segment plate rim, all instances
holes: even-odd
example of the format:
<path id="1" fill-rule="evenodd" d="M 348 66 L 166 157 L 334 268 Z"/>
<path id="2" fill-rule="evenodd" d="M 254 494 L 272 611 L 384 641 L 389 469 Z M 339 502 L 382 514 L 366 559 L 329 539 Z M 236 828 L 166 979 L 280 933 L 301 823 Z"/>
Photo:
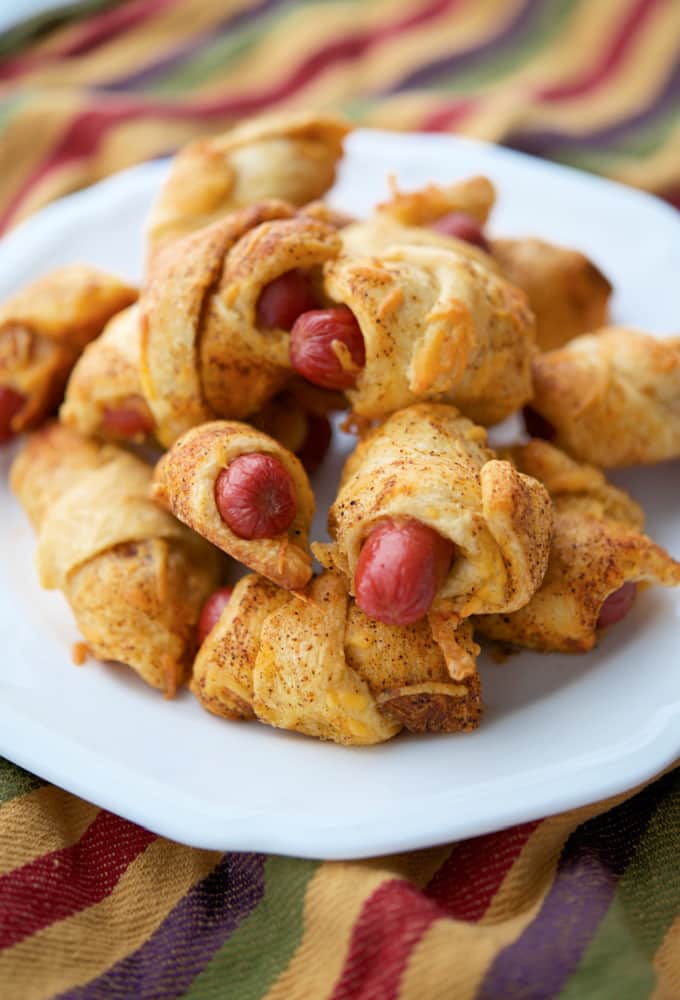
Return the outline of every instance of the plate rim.
<path id="1" fill-rule="evenodd" d="M 139 791 L 135 807 L 125 806 L 125 816 L 162 836 L 200 848 L 223 850 L 260 850 L 295 856 L 334 860 L 370 857 L 425 847 L 504 828 L 525 821 L 598 802 L 634 788 L 664 771 L 680 755 L 680 701 L 658 708 L 631 746 L 613 744 L 614 758 L 602 764 L 595 779 L 593 759 L 575 772 L 588 776 L 588 791 L 585 796 L 573 785 L 563 792 L 552 774 L 532 784 L 531 792 L 513 807 L 505 802 L 502 818 L 490 821 L 487 812 L 461 821 L 456 814 L 456 793 L 443 794 L 441 800 L 451 804 L 424 832 L 421 824 L 409 824 L 405 830 L 380 835 L 372 824 L 355 820 L 332 825 L 332 843 L 319 852 L 319 843 L 329 831 L 315 814 L 302 814 L 304 819 L 316 818 L 316 824 L 288 830 L 289 814 L 278 814 L 278 828 L 255 832 L 243 826 L 269 814 L 262 810 L 243 810 L 230 817 L 232 826 L 225 832 L 223 808 L 202 812 L 189 797 L 181 795 L 191 806 L 186 815 L 179 809 L 173 822 L 167 809 L 160 820 L 150 807 L 154 793 L 169 786 L 148 775 L 132 774 Z M 49 739 L 67 761 L 75 759 L 79 746 L 64 734 L 35 721 L 16 707 L 0 704 L 0 754 L 66 790 L 111 811 L 122 814 L 112 784 L 93 790 L 90 782 L 52 758 L 43 761 L 32 750 L 40 743 L 39 732 L 49 731 Z M 51 203 L 18 225 L 0 241 L 0 266 L 5 255 L 20 253 L 24 242 L 34 240 L 36 232 L 57 229 L 74 208 L 87 218 L 103 197 L 120 197 L 131 185 L 143 186 L 162 177 L 169 161 L 161 159 L 137 164 Z M 614 190 L 657 214 L 680 231 L 680 216 L 677 211 L 653 195 L 577 169 L 476 140 L 437 133 L 407 133 L 357 129 L 348 140 L 383 146 L 388 142 L 449 146 L 461 144 L 482 149 L 499 160 L 520 160 L 543 173 L 563 173 L 582 182 Z M 90 751 L 90 759 L 104 758 L 108 771 L 130 776 L 130 768 L 98 752 Z M 612 768 L 626 759 L 625 774 L 617 777 Z M 356 841 L 359 829 L 363 830 L 364 847 Z M 200 814 L 200 831 L 192 819 Z"/>

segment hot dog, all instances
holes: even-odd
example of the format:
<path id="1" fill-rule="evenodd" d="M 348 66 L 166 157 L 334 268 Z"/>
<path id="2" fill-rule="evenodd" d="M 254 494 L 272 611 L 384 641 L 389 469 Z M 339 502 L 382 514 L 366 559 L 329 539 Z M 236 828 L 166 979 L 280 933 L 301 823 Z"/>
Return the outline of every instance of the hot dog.
<path id="1" fill-rule="evenodd" d="M 208 598 L 203 606 L 197 627 L 197 634 L 198 644 L 201 645 L 212 630 L 219 619 L 223 610 L 229 602 L 233 592 L 233 588 L 227 587 L 222 587 L 211 594 Z"/>
<path id="2" fill-rule="evenodd" d="M 637 594 L 637 584 L 629 580 L 606 598 L 601 608 L 597 623 L 598 629 L 607 627 L 617 623 L 623 619 L 631 609 Z"/>
<path id="3" fill-rule="evenodd" d="M 154 424 L 145 402 L 141 396 L 130 396 L 118 406 L 105 408 L 102 417 L 103 430 L 114 437 L 134 439 L 146 437 L 153 433 Z"/>
<path id="4" fill-rule="evenodd" d="M 355 590 L 357 604 L 365 614 L 389 625 L 411 625 L 427 614 L 438 591 L 447 576 L 455 548 L 452 542 L 444 538 L 433 529 L 414 519 L 396 520 L 388 519 L 372 530 L 362 547 L 355 574 Z"/>
<path id="5" fill-rule="evenodd" d="M 218 475 L 215 485 L 215 499 L 219 514 L 234 534 L 243 539 L 271 538 L 286 531 L 295 519 L 297 508 L 293 483 L 289 472 L 277 458 L 271 455 L 253 453 L 239 456 Z"/>
<path id="6" fill-rule="evenodd" d="M 471 215 L 465 212 L 455 211 L 442 216 L 428 225 L 435 231 L 472 244 L 489 253 L 490 247 L 479 221 Z"/>
<path id="7" fill-rule="evenodd" d="M 364 339 L 356 318 L 348 307 L 340 306 L 329 309 L 308 311 L 299 316 L 292 329 L 290 339 L 290 358 L 292 366 L 308 381 L 327 389 L 346 389 L 355 385 L 358 373 L 364 366 L 366 361 Z"/>
<path id="8" fill-rule="evenodd" d="M 266 328 L 290 330 L 301 313 L 316 309 L 319 304 L 314 293 L 308 276 L 302 271 L 295 269 L 284 273 L 264 287 L 258 299 L 256 310 L 258 326 Z"/>

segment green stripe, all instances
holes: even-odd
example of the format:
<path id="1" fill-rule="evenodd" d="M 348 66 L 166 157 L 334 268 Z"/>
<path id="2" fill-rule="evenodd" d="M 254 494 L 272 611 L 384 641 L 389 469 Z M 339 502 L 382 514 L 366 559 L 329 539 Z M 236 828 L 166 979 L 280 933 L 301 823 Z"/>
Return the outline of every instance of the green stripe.
<path id="1" fill-rule="evenodd" d="M 83 18 L 115 4 L 117 0 L 80 0 L 82 1 L 59 6 L 27 18 L 6 31 L 0 34 L 0 57 L 25 47 L 49 31 L 53 31 L 65 26 L 69 21 Z"/>
<path id="2" fill-rule="evenodd" d="M 45 784 L 42 780 L 0 756 L 0 804 L 7 802 L 15 798 L 33 791 Z"/>
<path id="3" fill-rule="evenodd" d="M 281 972 L 285 969 L 300 943 L 303 933 L 304 900 L 309 882 L 320 866 L 317 862 L 270 856 L 265 864 L 265 892 L 258 906 L 240 926 L 194 981 L 184 997 L 200 1000 L 210 997 L 238 996 L 238 1000 L 259 1000 L 269 989 Z"/>
<path id="4" fill-rule="evenodd" d="M 246 24 L 240 29 L 230 29 L 226 36 L 218 35 L 193 55 L 187 58 L 179 67 L 172 66 L 166 76 L 161 76 L 144 91 L 156 96 L 181 95 L 204 84 L 251 53 L 263 37 L 290 15 L 306 7 L 318 4 L 318 0 L 299 0 L 294 5 L 288 4 L 269 14 L 261 16 L 254 22 Z M 344 3 L 359 3 L 363 0 L 325 0 L 326 5 Z"/>
<path id="5" fill-rule="evenodd" d="M 665 797 L 657 809 L 629 865 L 621 878 L 612 904 L 577 968 L 559 995 L 560 1000 L 609 1000 L 613 995 L 619 1000 L 636 1000 L 650 996 L 656 980 L 651 962 L 666 933 L 680 909 L 680 771 L 676 771 Z"/>
<path id="6" fill-rule="evenodd" d="M 680 121 L 680 108 L 674 109 L 645 126 L 627 136 L 616 145 L 604 148 L 592 147 L 585 149 L 578 147 L 576 138 L 573 147 L 569 146 L 568 142 L 560 143 L 550 150 L 548 154 L 551 158 L 571 166 L 607 175 L 627 160 L 636 160 L 651 157 L 668 141 L 671 134 Z"/>
<path id="7" fill-rule="evenodd" d="M 569 16 L 574 13 L 574 0 L 546 0 L 541 6 L 531 33 L 521 35 L 514 44 L 510 43 L 508 49 L 500 51 L 492 50 L 488 55 L 482 54 L 473 66 L 463 68 L 443 76 L 430 86 L 433 91 L 439 90 L 464 95 L 523 68 L 527 60 L 538 50 L 546 45 L 562 28 Z"/>

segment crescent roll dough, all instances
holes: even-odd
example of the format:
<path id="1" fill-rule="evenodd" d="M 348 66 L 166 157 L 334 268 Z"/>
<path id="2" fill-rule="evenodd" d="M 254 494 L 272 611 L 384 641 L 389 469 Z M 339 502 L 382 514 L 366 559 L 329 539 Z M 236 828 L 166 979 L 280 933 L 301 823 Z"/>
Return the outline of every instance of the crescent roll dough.
<path id="1" fill-rule="evenodd" d="M 54 422 L 35 434 L 16 460 L 11 473 L 12 486 L 38 533 L 37 560 L 41 584 L 48 589 L 61 588 L 70 604 L 80 630 L 96 658 L 126 663 L 148 683 L 171 696 L 187 674 L 195 647 L 195 627 L 205 598 L 215 589 L 219 578 L 219 553 L 148 499 L 152 470 L 137 457 L 110 446 L 101 446 Z"/>
<path id="2" fill-rule="evenodd" d="M 486 223 L 496 198 L 495 188 L 491 181 L 483 176 L 474 176 L 448 185 L 431 184 L 411 192 L 400 191 L 394 178 L 390 180 L 391 192 L 390 199 L 378 205 L 377 210 L 380 214 L 388 216 L 400 223 L 411 226 L 426 226 L 447 214 L 455 212 L 463 212 L 473 217 L 481 224 Z"/>
<path id="3" fill-rule="evenodd" d="M 492 253 L 505 277 L 526 292 L 536 319 L 536 337 L 539 349 L 549 351 L 580 335 L 599 328 L 607 323 L 609 302 L 612 286 L 598 268 L 583 253 L 534 238 L 496 239 L 490 242 Z"/>
<path id="4" fill-rule="evenodd" d="M 627 582 L 643 582 L 672 586 L 680 585 L 680 565 L 643 533 L 644 515 L 640 507 L 623 491 L 608 483 L 600 471 L 591 466 L 580 465 L 546 442 L 534 439 L 526 445 L 508 449 L 507 453 L 518 469 L 541 480 L 550 492 L 555 508 L 554 530 L 547 570 L 541 585 L 527 605 L 510 614 L 483 615 L 475 619 L 475 629 L 491 638 L 543 651 L 586 652 L 595 645 L 599 637 L 598 620 L 604 600 Z"/>
<path id="5" fill-rule="evenodd" d="M 12 430 L 17 432 L 38 425 L 59 401 L 70 372 L 86 344 L 96 337 L 112 316 L 136 300 L 137 291 L 116 277 L 89 266 L 72 265 L 55 269 L 22 289 L 0 306 L 0 386 L 11 388 L 25 397 L 25 403 L 12 420 Z"/>
<path id="6" fill-rule="evenodd" d="M 281 329 L 259 329 L 256 318 L 257 301 L 264 286 L 287 271 L 298 268 L 312 271 L 339 252 L 340 242 L 335 228 L 299 214 L 283 202 L 268 202 L 240 211 L 175 244 L 159 261 L 141 302 L 142 323 L 141 372 L 144 394 L 155 419 L 159 440 L 167 447 L 184 431 L 216 416 L 239 419 L 258 411 L 286 383 L 292 372 L 289 360 L 289 332 Z"/>
<path id="7" fill-rule="evenodd" d="M 170 174 L 153 209 L 148 226 L 149 253 L 152 258 L 165 246 L 180 237 L 210 224 L 233 210 L 270 198 L 281 198 L 299 207 L 318 198 L 334 184 L 336 165 L 342 154 L 343 139 L 349 130 L 349 124 L 329 115 L 286 112 L 262 117 L 240 125 L 219 136 L 195 140 L 183 148 L 173 160 Z"/>
<path id="8" fill-rule="evenodd" d="M 313 546 L 316 557 L 329 569 L 336 568 L 353 582 L 362 544 L 371 530 L 386 518 L 413 518 L 435 530 L 456 545 L 456 554 L 429 616 L 441 609 L 461 618 L 480 611 L 513 611 L 527 602 L 540 583 L 547 563 L 552 523 L 551 503 L 545 488 L 536 480 L 517 471 L 508 461 L 499 461 L 486 444 L 486 433 L 450 407 L 436 404 L 418 404 L 394 414 L 382 426 L 366 434 L 346 463 L 337 499 L 330 508 L 328 523 L 333 544 Z"/>
<path id="9" fill-rule="evenodd" d="M 291 596 L 261 577 L 251 575 L 238 582 L 230 601 L 200 649 L 194 665 L 192 689 L 205 709 L 226 718 L 258 719 L 271 725 L 344 744 L 372 744 L 391 738 L 404 726 L 413 731 L 449 732 L 473 729 L 481 717 L 479 680 L 474 663 L 478 648 L 473 642 L 468 622 L 457 627 L 457 661 L 452 675 L 426 621 L 403 628 L 391 627 L 369 620 L 348 598 L 344 581 L 336 574 L 324 574 L 313 581 L 307 594 Z"/>
<path id="10" fill-rule="evenodd" d="M 354 313 L 364 336 L 366 361 L 354 387 L 346 392 L 356 415 L 375 420 L 420 400 L 434 399 L 454 404 L 476 422 L 489 425 L 503 420 L 531 398 L 531 359 L 535 351 L 533 319 L 523 293 L 469 257 L 438 246 L 395 245 L 374 258 L 342 257 L 325 265 L 325 291 L 333 302 L 346 304 Z"/>
<path id="11" fill-rule="evenodd" d="M 312 576 L 311 558 L 308 548 L 308 534 L 314 512 L 314 497 L 305 472 L 298 459 L 274 439 L 249 425 L 233 421 L 215 421 L 195 428 L 183 435 L 160 460 L 155 469 L 153 480 L 153 496 L 177 518 L 242 563 L 288 589 L 303 588 Z M 243 539 L 234 534 L 221 517 L 215 501 L 215 482 L 221 471 L 239 456 L 253 453 L 272 455 L 280 461 L 292 478 L 296 502 L 296 515 L 288 531 L 271 538 Z"/>
<path id="12" fill-rule="evenodd" d="M 534 397 L 531 406 L 555 428 L 554 443 L 578 459 L 606 468 L 654 463 L 680 455 L 680 337 L 660 340 L 631 329 L 612 327 L 574 339 L 563 348 L 538 356 L 533 363 Z"/>
<path id="13" fill-rule="evenodd" d="M 96 340 L 89 344 L 76 364 L 68 382 L 64 402 L 60 409 L 60 422 L 84 434 L 111 439 L 119 438 L 141 442 L 152 435 L 153 418 L 142 393 L 140 373 L 140 349 L 141 329 L 138 305 L 134 305 L 115 316 Z M 121 407 L 139 413 L 141 422 L 149 426 L 149 432 L 119 435 L 106 423 L 106 414 Z"/>

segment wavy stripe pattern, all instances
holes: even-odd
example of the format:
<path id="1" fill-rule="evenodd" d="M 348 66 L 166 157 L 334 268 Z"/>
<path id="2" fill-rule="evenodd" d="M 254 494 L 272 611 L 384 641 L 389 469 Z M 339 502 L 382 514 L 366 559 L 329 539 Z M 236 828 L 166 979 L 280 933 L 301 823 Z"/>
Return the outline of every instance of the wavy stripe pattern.
<path id="1" fill-rule="evenodd" d="M 675 770 L 635 794 L 453 845 L 357 863 L 323 863 L 250 854 L 219 855 L 180 847 L 60 791 L 0 759 L 0 993 L 4 1000 L 58 996 L 80 1000 L 116 997 L 263 1000 L 475 1000 L 484 997 L 680 997 L 680 778 Z M 88 0 L 83 0 L 18 25 L 0 37 L 0 226 L 7 228 L 51 199 L 144 157 L 165 154 L 197 133 L 224 128 L 241 116 L 279 106 L 334 108 L 375 127 L 455 131 L 595 170 L 665 195 L 680 208 L 680 3 L 670 0 L 547 0 Z"/>

